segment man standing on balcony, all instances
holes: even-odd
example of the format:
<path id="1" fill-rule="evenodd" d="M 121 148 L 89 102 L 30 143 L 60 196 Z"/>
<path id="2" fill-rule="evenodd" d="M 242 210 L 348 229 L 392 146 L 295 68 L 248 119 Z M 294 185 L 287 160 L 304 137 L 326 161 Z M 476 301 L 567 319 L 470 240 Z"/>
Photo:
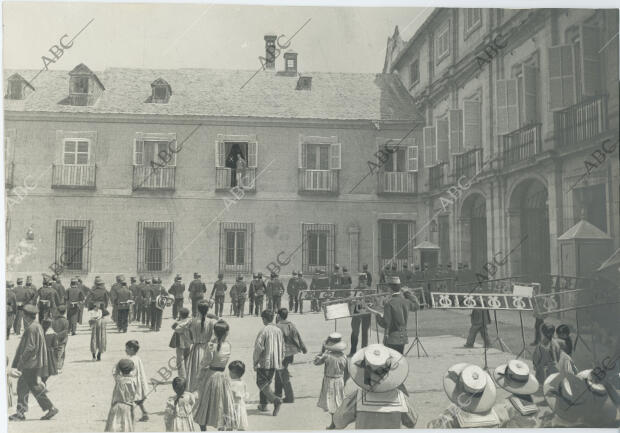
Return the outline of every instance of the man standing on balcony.
<path id="1" fill-rule="evenodd" d="M 242 188 L 246 185 L 247 185 L 244 178 L 246 171 L 246 169 L 245 171 L 247 165 L 246 161 L 241 154 L 241 153 L 237 154 L 236 169 L 236 185 Z"/>
<path id="2" fill-rule="evenodd" d="M 188 289 L 190 298 L 192 305 L 192 315 L 194 318 L 197 314 L 197 308 L 199 301 L 203 299 L 206 292 L 207 291 L 206 286 L 201 280 L 201 276 L 198 272 L 194 272 L 194 280 L 190 284 Z"/>

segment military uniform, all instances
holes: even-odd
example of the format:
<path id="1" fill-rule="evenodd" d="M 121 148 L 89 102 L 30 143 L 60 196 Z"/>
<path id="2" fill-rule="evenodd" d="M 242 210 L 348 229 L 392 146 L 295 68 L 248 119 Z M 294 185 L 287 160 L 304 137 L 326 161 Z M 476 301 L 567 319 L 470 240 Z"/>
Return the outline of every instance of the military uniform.
<path id="1" fill-rule="evenodd" d="M 256 279 L 257 277 L 255 273 L 253 276 L 252 282 L 251 280 L 248 291 L 249 311 L 248 315 L 252 315 L 254 312 L 254 288 L 253 283 Z"/>
<path id="2" fill-rule="evenodd" d="M 284 292 L 284 287 L 281 281 L 276 277 L 271 279 L 267 284 L 267 292 L 269 299 L 269 304 L 268 308 L 272 310 L 272 311 L 276 311 L 281 308 L 281 297 Z"/>
<path id="3" fill-rule="evenodd" d="M 78 285 L 82 293 L 85 301 L 87 299 L 90 293 L 90 288 L 83 284 L 82 280 L 78 278 Z M 82 324 L 83 316 L 83 307 L 86 306 L 84 301 L 84 305 L 80 307 L 78 319 L 78 323 Z"/>
<path id="4" fill-rule="evenodd" d="M 393 293 L 392 297 L 384 305 L 384 312 L 383 317 L 377 316 L 377 322 L 381 327 L 385 328 L 384 339 L 383 344 L 401 353 L 404 351 L 404 346 L 408 343 L 407 324 L 409 311 L 411 307 L 411 303 L 407 300 L 399 293 Z"/>
<path id="5" fill-rule="evenodd" d="M 320 299 L 322 290 L 327 290 L 330 284 L 330 280 L 328 276 L 324 274 L 320 274 L 314 277 L 313 276 L 310 286 L 310 291 L 315 291 L 312 293 L 311 304 L 311 311 L 320 311 Z M 301 307 L 300 310 L 301 313 Z"/>
<path id="6" fill-rule="evenodd" d="M 63 304 L 66 302 L 66 290 L 65 288 L 60 281 L 57 276 L 54 276 L 53 283 L 52 281 L 52 286 L 56 291 L 58 295 L 59 303 L 58 305 Z"/>
<path id="7" fill-rule="evenodd" d="M 141 298 L 141 315 L 140 319 L 142 324 L 145 325 L 150 326 L 151 319 L 150 306 L 150 280 L 146 279 L 141 286 L 140 292 Z"/>
<path id="8" fill-rule="evenodd" d="M 258 316 L 261 312 L 262 314 L 265 291 L 265 286 L 264 282 L 261 277 L 256 279 L 252 281 L 251 285 L 251 289 L 254 295 L 254 299 L 255 315 Z"/>
<path id="9" fill-rule="evenodd" d="M 290 278 L 287 284 L 288 306 L 289 312 L 293 311 L 298 312 L 298 307 L 299 301 L 298 299 L 299 295 L 299 291 L 298 278 L 296 273 L 293 273 L 294 276 Z"/>
<path id="10" fill-rule="evenodd" d="M 119 276 L 117 276 L 116 281 L 111 287 L 109 295 L 110 295 L 110 300 L 112 304 L 112 310 L 111 317 L 114 322 L 117 323 L 117 327 L 118 329 L 117 313 L 118 315 L 117 296 L 117 292 L 120 287 Z"/>
<path id="11" fill-rule="evenodd" d="M 117 323 L 119 332 L 127 332 L 128 323 L 130 310 L 130 302 L 132 298 L 132 294 L 123 279 L 120 284 L 116 291 L 117 301 Z"/>
<path id="12" fill-rule="evenodd" d="M 227 285 L 223 281 L 223 276 L 219 276 L 219 278 L 214 284 L 211 294 L 211 298 L 215 298 L 215 315 L 218 317 L 222 317 L 223 313 L 223 306 L 225 299 L 225 294 L 227 290 Z"/>
<path id="13" fill-rule="evenodd" d="M 7 313 L 6 326 L 6 330 L 7 332 L 6 337 L 8 341 L 10 334 L 11 328 L 17 312 L 17 304 L 16 297 L 15 293 L 12 288 L 13 284 L 8 282 L 7 281 L 6 302 Z"/>
<path id="14" fill-rule="evenodd" d="M 105 285 L 102 283 L 95 285 L 90 292 L 87 301 L 87 305 L 93 304 L 97 306 L 101 309 L 107 309 L 110 301 L 109 292 L 105 289 Z"/>
<path id="15" fill-rule="evenodd" d="M 28 304 L 36 304 L 36 292 L 32 286 L 28 287 L 22 285 L 22 279 L 17 279 L 18 283 L 16 287 L 15 285 L 14 291 L 16 299 L 16 305 L 17 309 L 14 322 L 13 323 L 13 328 L 16 335 L 20 335 L 23 318 L 23 307 Z"/>
<path id="16" fill-rule="evenodd" d="M 138 301 L 140 297 L 140 286 L 136 282 L 135 278 L 131 276 L 131 283 L 129 289 L 132 294 L 132 299 L 134 302 L 131 309 L 130 316 L 130 321 L 139 321 L 139 306 Z"/>
<path id="17" fill-rule="evenodd" d="M 76 334 L 77 325 L 80 311 L 83 307 L 84 295 L 81 289 L 76 282 L 71 282 L 70 286 L 67 290 L 67 317 L 69 324 L 71 334 L 74 335 Z"/>
<path id="18" fill-rule="evenodd" d="M 197 314 L 197 306 L 199 301 L 203 299 L 205 294 L 207 290 L 206 285 L 202 282 L 197 274 L 194 274 L 194 280 L 190 284 L 188 290 L 190 298 L 192 305 L 192 315 L 195 317 Z"/>
<path id="19" fill-rule="evenodd" d="M 361 309 L 360 305 L 355 305 L 351 319 L 351 327 L 352 331 L 351 336 L 351 347 L 350 352 L 351 356 L 356 352 L 359 339 L 360 329 L 361 327 L 362 339 L 361 348 L 368 346 L 368 339 L 371 322 L 371 313 L 360 313 Z M 359 281 L 357 289 L 353 294 L 354 297 L 359 297 L 364 296 L 365 292 L 363 290 L 367 288 L 366 283 L 366 274 L 362 273 L 359 277 Z"/>
<path id="20" fill-rule="evenodd" d="M 297 305 L 299 305 L 299 312 L 302 312 L 303 301 L 301 298 L 301 292 L 308 292 L 308 285 L 306 281 L 305 281 L 301 272 L 299 272 L 298 277 L 295 282 L 295 290 L 297 294 L 295 301 L 295 312 L 297 312 Z"/>
<path id="21" fill-rule="evenodd" d="M 167 291 L 160 285 L 160 281 L 158 278 L 150 287 L 150 304 L 151 320 L 150 324 L 151 330 L 158 331 L 160 330 L 162 322 L 163 310 L 158 308 L 157 309 L 156 299 L 159 295 L 163 296 L 167 296 Z"/>
<path id="22" fill-rule="evenodd" d="M 50 285 L 48 281 L 45 281 L 43 286 L 39 289 L 38 296 L 39 322 L 42 323 L 44 319 L 48 318 L 52 319 L 56 313 L 56 309 L 60 302 L 59 300 L 57 291 Z"/>
<path id="23" fill-rule="evenodd" d="M 186 288 L 184 283 L 181 282 L 178 276 L 175 279 L 175 283 L 173 283 L 168 291 L 168 293 L 174 296 L 173 313 L 173 318 L 176 320 L 178 316 L 178 311 L 183 308 L 184 302 L 184 293 Z"/>
<path id="24" fill-rule="evenodd" d="M 231 300 L 233 303 L 233 307 L 234 314 L 238 317 L 243 317 L 244 313 L 245 301 L 247 293 L 247 287 L 244 281 L 237 281 L 230 290 Z"/>
<path id="25" fill-rule="evenodd" d="M 343 274 L 340 278 L 340 289 L 339 297 L 344 298 L 348 298 L 351 294 L 352 283 L 352 279 L 348 271 L 343 270 Z"/>

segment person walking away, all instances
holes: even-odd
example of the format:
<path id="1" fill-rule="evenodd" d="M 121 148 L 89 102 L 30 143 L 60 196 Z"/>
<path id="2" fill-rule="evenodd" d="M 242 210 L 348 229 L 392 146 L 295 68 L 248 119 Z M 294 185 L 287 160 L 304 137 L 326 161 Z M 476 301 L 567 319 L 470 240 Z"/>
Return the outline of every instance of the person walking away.
<path id="1" fill-rule="evenodd" d="M 231 288 L 230 293 L 231 315 L 233 316 L 237 316 L 237 307 L 238 293 L 237 282 L 237 278 L 236 281 Z M 239 278 L 239 276 L 236 277 Z"/>
<path id="2" fill-rule="evenodd" d="M 144 403 L 149 393 L 147 385 L 147 378 L 144 366 L 142 361 L 137 352 L 140 350 L 140 343 L 136 340 L 128 340 L 125 345 L 125 352 L 129 360 L 131 360 L 134 366 L 132 374 L 136 379 L 136 393 L 134 399 L 135 405 L 139 407 L 142 413 L 142 417 L 138 421 L 143 422 L 150 420 L 148 414 L 145 408 Z"/>
<path id="3" fill-rule="evenodd" d="M 82 292 L 84 299 L 84 300 L 80 305 L 78 319 L 78 323 L 82 325 L 83 321 L 84 309 L 87 307 L 86 302 L 91 290 L 89 287 L 85 285 L 80 277 L 76 276 L 75 278 L 78 282 L 78 286 Z"/>
<path id="4" fill-rule="evenodd" d="M 107 324 L 109 312 L 106 310 L 102 310 L 96 305 L 91 304 L 89 308 L 89 324 L 91 328 L 91 332 L 90 349 L 94 360 L 99 361 L 101 360 L 101 354 L 105 352 L 107 347 Z"/>
<path id="5" fill-rule="evenodd" d="M 282 369 L 277 372 L 275 376 L 275 395 L 282 398 L 282 392 L 284 389 L 284 396 L 283 403 L 294 403 L 294 393 L 290 378 L 291 377 L 288 368 L 294 361 L 294 356 L 299 353 L 307 353 L 306 347 L 296 326 L 288 320 L 289 311 L 285 308 L 278 309 L 276 320 L 276 326 L 281 330 L 284 337 L 284 357 L 282 363 Z"/>
<path id="6" fill-rule="evenodd" d="M 344 388 L 348 373 L 347 368 L 347 359 L 343 352 L 346 350 L 346 343 L 342 341 L 342 336 L 338 333 L 331 333 L 323 345 L 322 350 L 314 359 L 314 365 L 324 365 L 324 374 L 319 399 L 316 405 L 331 414 L 331 423 L 326 429 L 328 430 L 335 429 L 334 418 L 334 414 L 338 408 L 343 403 L 344 397 Z"/>
<path id="7" fill-rule="evenodd" d="M 262 278 L 262 273 L 257 273 L 257 280 L 253 281 L 254 287 L 254 301 L 255 315 L 257 316 L 261 313 L 263 309 L 263 305 L 266 287 Z"/>
<path id="8" fill-rule="evenodd" d="M 267 402 L 273 403 L 274 407 L 272 415 L 277 416 L 283 401 L 271 391 L 271 383 L 277 370 L 281 370 L 285 351 L 284 338 L 282 331 L 277 326 L 273 324 L 274 314 L 271 310 L 264 310 L 261 315 L 264 327 L 257 336 L 254 347 L 253 362 L 257 377 L 256 382 L 260 392 L 258 410 L 262 412 L 267 412 Z"/>
<path id="9" fill-rule="evenodd" d="M 86 300 L 86 304 L 90 306 L 92 304 L 96 305 L 100 310 L 107 310 L 110 300 L 108 292 L 103 281 L 99 276 L 95 276 L 94 286 Z"/>
<path id="10" fill-rule="evenodd" d="M 237 421 L 237 430 L 242 431 L 248 430 L 248 422 L 246 404 L 246 400 L 249 399 L 249 394 L 245 383 L 241 379 L 245 372 L 245 365 L 241 360 L 231 361 L 228 366 L 230 378 L 230 385 L 233 396 L 235 417 Z"/>
<path id="11" fill-rule="evenodd" d="M 6 313 L 7 311 L 6 328 L 7 331 L 6 336 L 7 341 L 10 336 L 10 332 L 17 313 L 17 302 L 15 293 L 13 289 L 14 284 L 10 281 L 6 281 Z"/>
<path id="12" fill-rule="evenodd" d="M 471 316 L 471 325 L 468 337 L 464 347 L 467 348 L 473 348 L 478 333 L 481 333 L 485 346 L 490 347 L 491 343 L 488 334 L 487 326 L 491 321 L 489 310 L 477 309 L 472 309 Z M 480 306 L 479 300 L 475 303 Z"/>
<path id="13" fill-rule="evenodd" d="M 139 287 L 137 283 L 136 277 L 132 276 L 131 275 L 129 289 L 131 293 L 131 299 L 132 301 L 129 316 L 129 322 L 138 321 L 138 307 L 137 300 L 139 297 Z"/>
<path id="14" fill-rule="evenodd" d="M 295 299 L 294 298 L 295 313 L 302 312 L 302 308 L 303 298 L 302 300 L 303 293 L 307 293 L 308 289 L 308 283 L 304 280 L 302 271 L 297 271 L 297 277 L 294 283 L 294 287 Z"/>
<path id="15" fill-rule="evenodd" d="M 60 279 L 59 275 L 55 274 L 53 274 L 51 278 L 51 284 L 53 289 L 57 292 L 59 301 L 58 305 L 67 303 L 66 302 L 66 292 L 65 288 Z"/>
<path id="16" fill-rule="evenodd" d="M 17 278 L 17 284 L 14 288 L 13 291 L 15 295 L 16 307 L 15 317 L 13 323 L 13 330 L 16 335 L 20 335 L 22 326 L 23 318 L 23 306 L 30 302 L 30 298 L 34 295 L 23 284 L 23 278 Z M 8 307 L 8 301 L 7 304 Z"/>
<path id="17" fill-rule="evenodd" d="M 211 294 L 210 298 L 215 300 L 215 314 L 218 318 L 223 316 L 223 307 L 225 299 L 225 295 L 227 290 L 227 285 L 223 282 L 224 274 L 219 272 L 218 276 L 218 280 L 214 284 Z"/>
<path id="18" fill-rule="evenodd" d="M 41 324 L 44 319 L 53 317 L 55 315 L 56 309 L 60 302 L 58 297 L 58 293 L 52 288 L 50 278 L 47 274 L 43 274 L 43 284 L 38 293 L 39 321 Z"/>
<path id="19" fill-rule="evenodd" d="M 70 327 L 69 322 L 65 316 L 66 309 L 65 305 L 60 305 L 58 308 L 58 315 L 53 320 L 51 326 L 58 339 L 55 354 L 58 374 L 62 373 L 62 370 L 64 366 L 65 357 Z"/>
<path id="20" fill-rule="evenodd" d="M 243 279 L 243 275 L 238 275 L 236 283 L 231 290 L 231 296 L 234 288 L 236 292 L 235 310 L 236 317 L 244 317 L 245 300 L 247 293 L 247 287 Z"/>
<path id="21" fill-rule="evenodd" d="M 349 357 L 353 356 L 357 350 L 358 340 L 359 342 L 360 328 L 361 328 L 362 339 L 361 348 L 367 347 L 368 343 L 369 330 L 371 325 L 371 313 L 363 311 L 362 305 L 356 303 L 354 307 L 351 319 L 351 347 Z M 360 273 L 358 277 L 358 285 L 353 294 L 354 297 L 361 297 L 365 294 L 364 290 L 368 288 L 367 281 L 367 273 Z"/>
<path id="22" fill-rule="evenodd" d="M 126 283 L 125 277 L 122 274 L 119 279 L 119 286 L 116 293 L 117 305 L 117 325 L 119 332 L 123 333 L 127 333 L 130 312 L 132 300 L 132 294 Z"/>
<path id="23" fill-rule="evenodd" d="M 208 313 L 211 306 L 211 301 L 202 299 L 197 306 L 199 316 L 194 318 L 189 326 L 192 339 L 192 344 L 187 365 L 187 386 L 190 392 L 198 391 L 199 381 L 200 366 L 207 352 L 207 346 L 211 339 L 213 334 L 213 327 L 218 317 Z"/>
<path id="24" fill-rule="evenodd" d="M 187 392 L 187 381 L 181 377 L 175 377 L 172 382 L 172 387 L 175 393 L 175 395 L 168 398 L 164 414 L 166 432 L 192 432 L 197 430 L 193 419 L 193 414 L 197 401 L 197 393 Z"/>
<path id="25" fill-rule="evenodd" d="M 149 278 L 145 278 L 143 284 L 141 288 L 141 324 L 150 327 L 150 287 L 151 281 Z"/>
<path id="26" fill-rule="evenodd" d="M 76 278 L 71 278 L 70 286 L 67 290 L 67 313 L 68 319 L 71 335 L 76 335 L 77 325 L 82 307 L 82 305 L 85 299 L 83 292 L 79 286 Z"/>
<path id="27" fill-rule="evenodd" d="M 58 346 L 58 336 L 54 331 L 52 327 L 52 320 L 48 318 L 43 320 L 42 326 L 44 334 L 47 357 L 47 367 L 41 373 L 41 379 L 44 384 L 47 384 L 49 377 L 54 376 L 58 374 L 57 358 Z"/>
<path id="28" fill-rule="evenodd" d="M 40 378 L 41 372 L 48 368 L 47 351 L 43 329 L 40 323 L 36 321 L 37 307 L 28 303 L 23 309 L 25 328 L 12 363 L 12 367 L 20 372 L 16 387 L 18 397 L 17 412 L 9 417 L 9 421 L 25 421 L 25 414 L 28 409 L 29 393 L 33 394 L 42 410 L 48 412 L 41 418 L 48 421 L 60 411 L 53 404 L 48 395 L 48 391 Z"/>
<path id="29" fill-rule="evenodd" d="M 254 273 L 248 289 L 248 298 L 249 310 L 248 315 L 252 316 L 254 313 L 254 286 L 255 282 L 258 278 L 256 273 Z"/>
<path id="30" fill-rule="evenodd" d="M 192 280 L 189 286 L 188 290 L 192 306 L 192 316 L 196 317 L 198 313 L 197 307 L 199 302 L 203 299 L 207 290 L 206 286 L 201 280 L 201 276 L 198 272 L 194 272 L 194 280 Z"/>
<path id="31" fill-rule="evenodd" d="M 388 284 L 392 293 L 391 297 L 384 305 L 384 310 L 383 317 L 376 315 L 377 324 L 385 329 L 383 344 L 388 347 L 402 354 L 404 351 L 404 347 L 408 342 L 407 324 L 408 318 L 408 314 L 411 308 L 411 302 L 399 293 L 401 286 L 399 276 L 393 276 L 388 278 Z"/>
<path id="32" fill-rule="evenodd" d="M 173 312 L 173 319 L 176 320 L 178 316 L 178 311 L 183 308 L 184 300 L 185 285 L 182 281 L 182 277 L 179 273 L 175 277 L 174 282 L 169 289 L 168 292 L 170 294 L 174 297 Z"/>
<path id="33" fill-rule="evenodd" d="M 134 404 L 137 387 L 137 381 L 135 375 L 131 375 L 134 369 L 134 363 L 129 359 L 121 359 L 117 364 L 113 375 L 115 383 L 112 396 L 111 407 L 109 411 L 104 432 L 134 432 Z"/>
<path id="34" fill-rule="evenodd" d="M 298 294 L 295 293 L 296 289 L 297 272 L 293 270 L 291 278 L 287 282 L 286 292 L 288 297 L 288 310 L 292 312 L 294 311 L 295 302 Z"/>
<path id="35" fill-rule="evenodd" d="M 179 377 L 183 378 L 187 378 L 187 363 L 189 356 L 192 342 L 191 337 L 190 327 L 192 320 L 189 316 L 190 312 L 187 308 L 182 307 L 179 311 L 179 319 L 172 326 L 174 332 L 169 346 L 176 349 L 176 363 Z"/>
<path id="36" fill-rule="evenodd" d="M 271 277 L 271 281 L 268 282 L 268 287 L 267 291 L 271 294 L 271 303 L 272 309 L 275 313 L 281 308 L 281 298 L 284 292 L 284 287 L 277 274 L 272 272 Z"/>
<path id="37" fill-rule="evenodd" d="M 157 332 L 159 332 L 161 328 L 163 316 L 163 305 L 157 305 L 157 297 L 160 296 L 165 298 L 169 295 L 161 283 L 161 278 L 157 277 L 153 281 L 154 283 L 151 288 L 151 299 L 155 301 L 155 307 L 153 313 L 151 325 L 151 329 Z"/>
<path id="38" fill-rule="evenodd" d="M 112 305 L 112 309 L 111 320 L 116 323 L 118 329 L 118 315 L 117 292 L 120 286 L 120 281 L 121 275 L 116 275 L 115 282 L 111 287 L 109 295 L 110 297 L 110 301 Z"/>

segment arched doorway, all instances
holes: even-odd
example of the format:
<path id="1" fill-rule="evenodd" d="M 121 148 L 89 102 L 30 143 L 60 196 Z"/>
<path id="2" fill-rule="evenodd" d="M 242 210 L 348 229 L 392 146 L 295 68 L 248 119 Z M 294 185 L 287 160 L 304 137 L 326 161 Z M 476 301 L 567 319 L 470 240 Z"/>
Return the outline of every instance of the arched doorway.
<path id="1" fill-rule="evenodd" d="M 480 272 L 487 260 L 487 232 L 486 209 L 486 200 L 482 194 L 474 194 L 467 198 L 463 204 L 461 220 L 462 224 L 462 241 L 461 243 L 463 256 L 462 261 L 469 264 L 471 269 L 475 272 Z"/>
<path id="2" fill-rule="evenodd" d="M 515 188 L 510 199 L 510 239 L 511 261 L 513 274 L 521 275 L 533 281 L 539 280 L 541 275 L 548 275 L 550 271 L 550 236 L 549 232 L 548 197 L 547 187 L 540 181 L 535 179 L 529 179 L 524 181 Z"/>

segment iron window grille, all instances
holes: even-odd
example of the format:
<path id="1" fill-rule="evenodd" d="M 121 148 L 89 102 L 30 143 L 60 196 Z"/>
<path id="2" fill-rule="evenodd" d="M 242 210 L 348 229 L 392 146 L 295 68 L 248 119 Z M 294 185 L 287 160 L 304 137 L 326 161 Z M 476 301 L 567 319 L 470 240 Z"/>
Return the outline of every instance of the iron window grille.
<path id="1" fill-rule="evenodd" d="M 332 270 L 336 259 L 335 254 L 336 226 L 333 224 L 318 224 L 302 223 L 302 272 L 310 274 L 315 273 L 319 270 L 324 270 L 328 272 Z"/>
<path id="2" fill-rule="evenodd" d="M 220 229 L 219 258 L 219 272 L 226 274 L 249 274 L 253 272 L 253 242 L 254 223 L 220 222 Z"/>
<path id="3" fill-rule="evenodd" d="M 170 272 L 172 262 L 174 225 L 173 222 L 138 222 L 137 235 L 137 270 L 139 273 L 146 272 Z"/>
<path id="4" fill-rule="evenodd" d="M 91 257 L 91 248 L 93 233 L 93 225 L 91 220 L 56 220 L 56 227 L 55 264 L 55 273 L 62 269 L 89 273 Z"/>
<path id="5" fill-rule="evenodd" d="M 379 265 L 381 270 L 387 265 L 397 264 L 397 270 L 402 270 L 405 263 L 409 264 L 413 263 L 415 240 L 413 237 L 415 233 L 415 222 L 406 220 L 380 220 L 378 233 L 379 237 Z"/>

